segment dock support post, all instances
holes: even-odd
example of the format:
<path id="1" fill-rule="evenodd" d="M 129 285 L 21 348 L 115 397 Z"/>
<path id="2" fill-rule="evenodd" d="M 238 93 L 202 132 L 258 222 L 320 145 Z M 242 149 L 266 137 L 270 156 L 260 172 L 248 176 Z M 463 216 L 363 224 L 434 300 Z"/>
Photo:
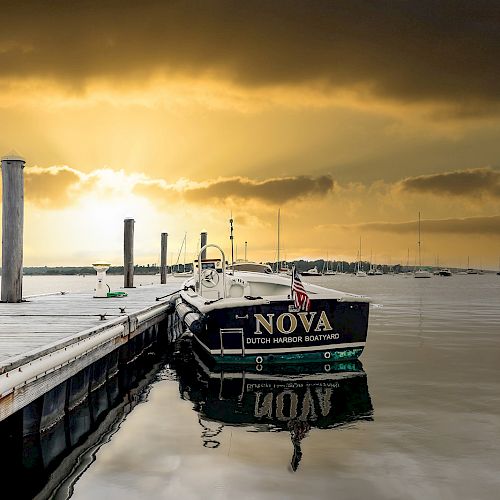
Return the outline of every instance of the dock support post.
<path id="1" fill-rule="evenodd" d="M 10 154 L 1 158 L 2 174 L 2 262 L 1 302 L 17 303 L 22 301 L 23 244 L 24 204 L 24 172 L 25 160 L 16 154 Z"/>
<path id="2" fill-rule="evenodd" d="M 124 288 L 133 288 L 134 268 L 134 258 L 133 254 L 134 240 L 134 224 L 135 222 L 133 218 L 126 218 L 124 221 Z"/>
<path id="3" fill-rule="evenodd" d="M 207 233 L 206 231 L 202 231 L 200 237 L 201 244 L 200 248 L 203 248 L 207 243 Z M 202 253 L 201 257 L 202 261 L 204 259 L 206 259 L 206 251 L 205 249 Z"/>
<path id="4" fill-rule="evenodd" d="M 168 233 L 161 233 L 161 253 L 160 257 L 161 259 L 160 270 L 161 280 L 161 284 L 166 284 L 167 276 L 167 251 Z"/>

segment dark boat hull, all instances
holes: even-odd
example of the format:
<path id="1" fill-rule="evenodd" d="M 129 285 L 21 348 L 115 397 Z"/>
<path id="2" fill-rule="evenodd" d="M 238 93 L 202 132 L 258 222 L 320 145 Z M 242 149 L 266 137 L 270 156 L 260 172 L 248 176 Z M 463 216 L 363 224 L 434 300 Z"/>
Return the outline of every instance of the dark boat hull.
<path id="1" fill-rule="evenodd" d="M 332 361 L 357 359 L 362 352 L 366 341 L 368 323 L 369 303 L 341 301 L 333 299 L 317 299 L 312 301 L 312 310 L 308 312 L 296 312 L 290 299 L 267 304 L 215 309 L 205 314 L 205 329 L 193 335 L 203 350 L 219 363 L 242 363 L 259 364 L 271 362 L 310 361 Z"/>

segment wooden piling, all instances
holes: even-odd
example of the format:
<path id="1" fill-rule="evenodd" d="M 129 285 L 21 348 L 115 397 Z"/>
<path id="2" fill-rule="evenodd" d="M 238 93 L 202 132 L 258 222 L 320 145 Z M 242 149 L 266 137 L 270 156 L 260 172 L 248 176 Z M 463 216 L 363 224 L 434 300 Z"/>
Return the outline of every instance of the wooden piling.
<path id="1" fill-rule="evenodd" d="M 2 172 L 2 187 L 3 191 L 2 210 L 2 265 L 1 302 L 22 302 L 23 241 L 24 205 L 24 176 L 23 171 L 26 160 L 15 154 L 10 154 L 1 158 Z"/>
<path id="2" fill-rule="evenodd" d="M 166 284 L 167 274 L 167 251 L 168 237 L 168 233 L 161 233 L 161 262 L 160 266 L 161 284 Z"/>
<path id="3" fill-rule="evenodd" d="M 124 221 L 124 288 L 133 288 L 134 270 L 134 258 L 133 254 L 134 240 L 134 224 L 135 222 L 133 218 L 126 218 Z"/>

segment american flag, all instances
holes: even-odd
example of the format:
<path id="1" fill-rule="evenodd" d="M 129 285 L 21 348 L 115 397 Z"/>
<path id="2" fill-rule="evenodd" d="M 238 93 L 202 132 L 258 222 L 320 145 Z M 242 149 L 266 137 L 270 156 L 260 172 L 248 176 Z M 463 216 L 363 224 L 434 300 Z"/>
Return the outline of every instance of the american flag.
<path id="1" fill-rule="evenodd" d="M 293 265 L 292 276 L 292 280 L 291 287 L 292 297 L 294 301 L 295 309 L 303 311 L 309 311 L 311 308 L 311 302 L 308 296 L 302 283 L 299 275 L 296 269 Z"/>

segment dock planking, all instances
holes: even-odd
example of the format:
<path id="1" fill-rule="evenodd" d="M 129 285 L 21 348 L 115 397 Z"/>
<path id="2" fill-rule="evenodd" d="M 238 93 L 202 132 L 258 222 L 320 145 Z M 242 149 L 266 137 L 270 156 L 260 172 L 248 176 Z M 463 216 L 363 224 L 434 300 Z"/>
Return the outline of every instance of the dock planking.
<path id="1" fill-rule="evenodd" d="M 127 289 L 128 297 L 95 299 L 91 293 L 46 294 L 28 297 L 21 303 L 0 303 L 0 421 L 22 407 L 40 394 L 97 359 L 107 354 L 133 337 L 163 320 L 171 309 L 168 297 L 157 301 L 157 298 L 173 293 L 181 288 L 183 278 L 169 278 L 166 284 L 150 285 Z"/>

